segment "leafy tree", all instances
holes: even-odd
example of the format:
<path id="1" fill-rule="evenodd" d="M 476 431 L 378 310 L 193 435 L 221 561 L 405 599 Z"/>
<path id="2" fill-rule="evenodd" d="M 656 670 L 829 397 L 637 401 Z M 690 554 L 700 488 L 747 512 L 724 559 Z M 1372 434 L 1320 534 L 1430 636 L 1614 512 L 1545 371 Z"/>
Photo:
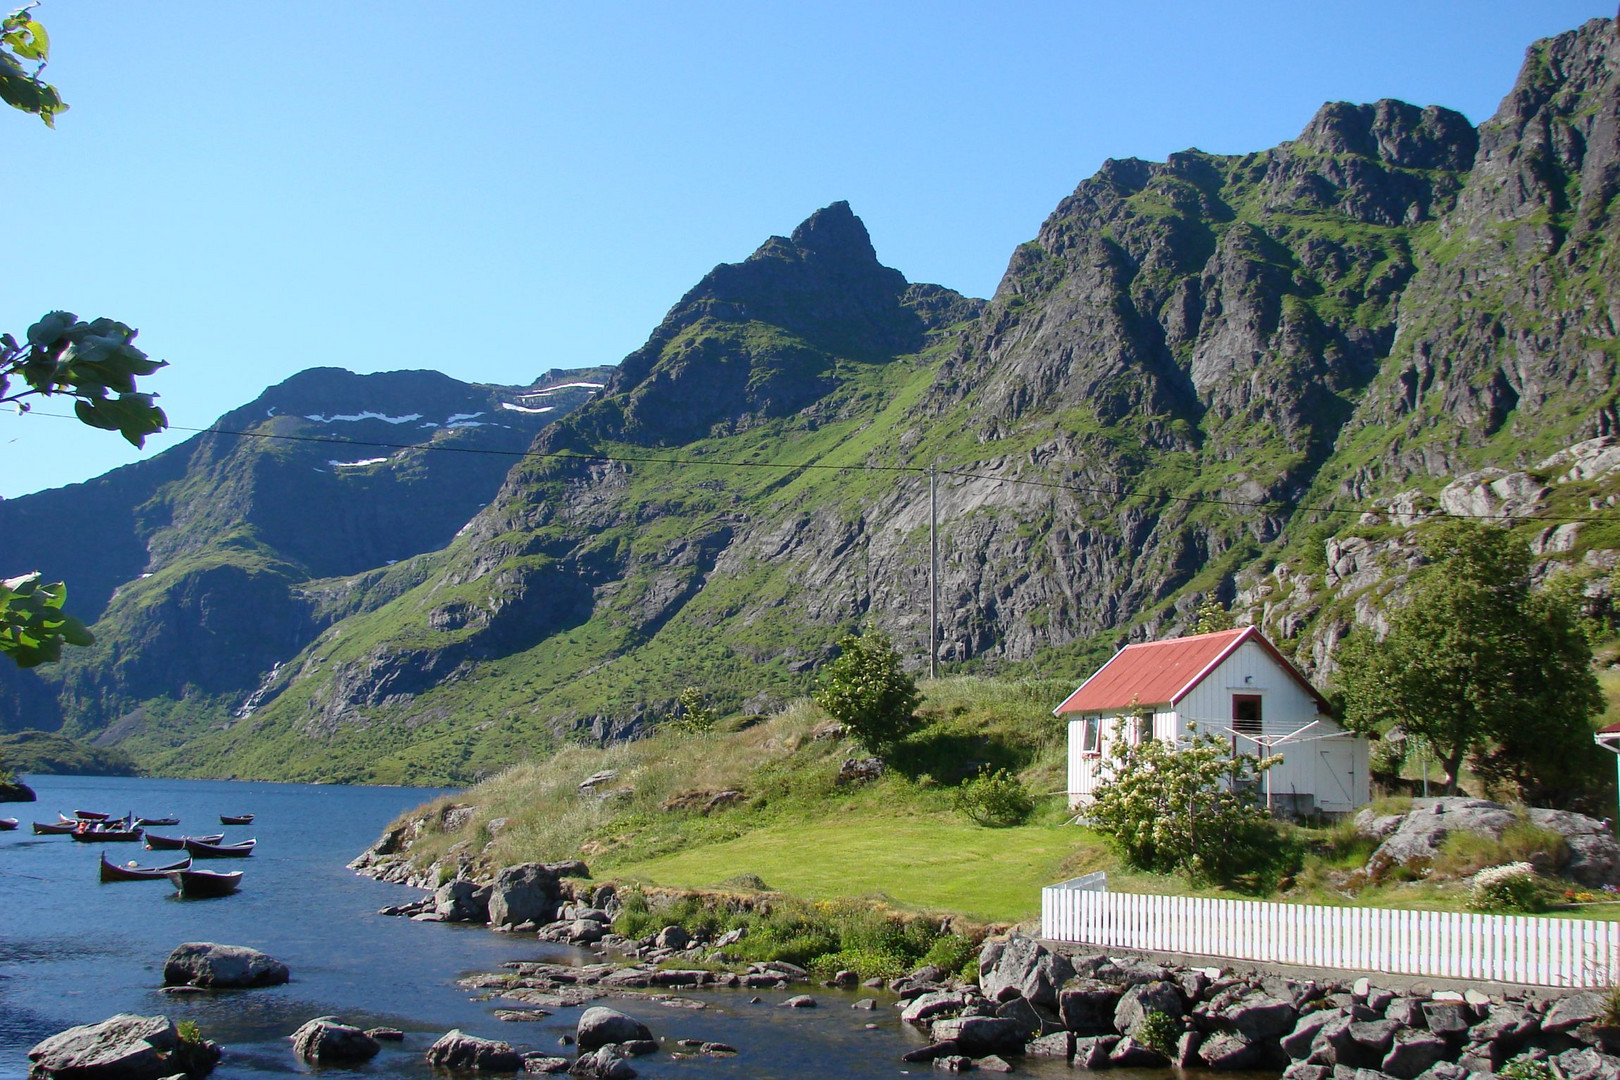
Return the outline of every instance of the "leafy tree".
<path id="1" fill-rule="evenodd" d="M 1347 726 L 1364 733 L 1383 732 L 1396 724 L 1428 741 L 1444 770 L 1444 790 L 1455 794 L 1464 761 L 1472 754 L 1485 775 L 1533 797 L 1540 786 L 1587 756 L 1592 717 L 1604 703 L 1591 666 L 1590 648 L 1573 611 L 1557 596 L 1531 594 L 1529 549 L 1504 529 L 1457 521 L 1434 530 L 1422 543 L 1431 565 L 1415 575 L 1406 605 L 1390 613 L 1390 630 L 1382 641 L 1363 629 L 1351 634 L 1339 649 L 1337 691 Z"/>
<path id="2" fill-rule="evenodd" d="M 1210 597 L 1197 609 L 1194 633 L 1201 634 L 1218 632 L 1233 629 L 1235 624 L 1234 615 L 1214 597 Z"/>
<path id="3" fill-rule="evenodd" d="M 1258 781 L 1280 758 L 1233 752 L 1230 744 L 1216 736 L 1195 733 L 1175 744 L 1160 740 L 1116 740 L 1103 784 L 1098 787 L 1085 817 L 1129 866 L 1154 873 L 1179 873 L 1195 881 L 1228 881 L 1265 863 L 1273 833 L 1268 812 L 1259 800 Z"/>
<path id="4" fill-rule="evenodd" d="M 49 60 L 49 38 L 43 26 L 32 18 L 33 3 L 14 12 L 0 21 L 0 100 L 15 108 L 39 116 L 47 126 L 54 127 L 54 115 L 68 109 L 56 89 L 40 77 Z"/>
<path id="5" fill-rule="evenodd" d="M 900 657 L 887 636 L 873 627 L 867 627 L 861 635 L 850 634 L 839 640 L 840 655 L 825 668 L 821 685 L 811 698 L 829 714 L 844 724 L 869 751 L 880 756 L 920 726 L 914 712 L 922 697 L 912 677 L 904 671 Z"/>
<path id="6" fill-rule="evenodd" d="M 694 686 L 687 686 L 677 697 L 677 713 L 671 716 L 667 723 L 677 730 L 689 733 L 700 733 L 710 731 L 714 726 L 718 718 L 715 712 L 707 703 L 700 690 Z"/>
<path id="7" fill-rule="evenodd" d="M 120 432 L 133 446 L 142 447 L 146 436 L 167 428 L 167 419 L 150 394 L 138 391 L 135 380 L 164 366 L 133 345 L 137 330 L 103 317 L 86 323 L 67 311 L 50 312 L 29 328 L 22 343 L 8 333 L 0 335 L 0 402 L 26 412 L 33 398 L 71 397 L 78 420 L 95 428 Z M 0 581 L 0 651 L 24 668 L 58 660 L 63 644 L 88 645 L 94 640 L 79 620 L 62 611 L 67 589 L 62 582 L 44 583 L 37 572 Z M 0 20 L 0 101 L 38 116 L 54 128 L 54 116 L 67 108 L 54 88 L 39 78 L 48 60 L 49 39 L 44 27 L 32 18 L 32 4 Z"/>

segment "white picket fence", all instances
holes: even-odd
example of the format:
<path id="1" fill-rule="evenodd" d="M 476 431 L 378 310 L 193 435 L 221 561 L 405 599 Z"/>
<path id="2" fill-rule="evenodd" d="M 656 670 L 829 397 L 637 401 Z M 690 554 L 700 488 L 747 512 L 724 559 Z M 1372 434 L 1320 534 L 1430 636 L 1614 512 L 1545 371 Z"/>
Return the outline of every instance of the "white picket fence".
<path id="1" fill-rule="evenodd" d="M 1236 960 L 1569 988 L 1606 988 L 1620 983 L 1620 923 L 1463 913 L 1301 905 L 1226 899 L 1164 896 L 1096 891 L 1096 884 L 1078 879 L 1042 890 L 1042 936 L 1052 940 L 1098 946 L 1199 955 Z"/>

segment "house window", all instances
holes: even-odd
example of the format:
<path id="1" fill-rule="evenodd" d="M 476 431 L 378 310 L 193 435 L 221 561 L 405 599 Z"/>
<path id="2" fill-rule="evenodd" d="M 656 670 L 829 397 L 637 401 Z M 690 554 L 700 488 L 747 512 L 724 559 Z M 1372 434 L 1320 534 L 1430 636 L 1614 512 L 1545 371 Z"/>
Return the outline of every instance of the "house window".
<path id="1" fill-rule="evenodd" d="M 1098 750 L 1100 718 L 1089 718 L 1081 721 L 1079 750 L 1083 754 L 1098 754 Z"/>
<path id="2" fill-rule="evenodd" d="M 1257 735 L 1263 732 L 1262 715 L 1262 699 L 1259 695 L 1235 694 L 1232 698 L 1232 728 L 1237 733 L 1247 735 Z"/>

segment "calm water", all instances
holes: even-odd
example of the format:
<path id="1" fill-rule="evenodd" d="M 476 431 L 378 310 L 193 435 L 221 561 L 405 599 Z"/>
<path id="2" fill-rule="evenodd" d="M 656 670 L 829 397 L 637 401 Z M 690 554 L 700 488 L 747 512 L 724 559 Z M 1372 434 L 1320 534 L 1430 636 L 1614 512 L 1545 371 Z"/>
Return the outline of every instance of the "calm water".
<path id="1" fill-rule="evenodd" d="M 0 804 L 0 815 L 20 818 L 20 831 L 0 834 L 0 1080 L 24 1077 L 27 1049 L 50 1034 L 126 1011 L 192 1021 L 226 1050 L 216 1078 L 309 1072 L 293 1055 L 286 1037 L 311 1017 L 334 1014 L 363 1027 L 386 1025 L 407 1031 L 405 1044 L 390 1044 L 360 1072 L 368 1076 L 427 1078 L 423 1050 L 449 1028 L 561 1055 L 558 1038 L 572 1031 L 579 1009 L 563 1009 L 543 1022 L 508 1023 L 492 1016 L 500 1001 L 474 1001 L 453 980 L 510 960 L 590 963 L 589 953 L 476 927 L 418 923 L 375 915 L 377 908 L 419 896 L 418 891 L 360 877 L 344 868 L 397 813 L 437 795 L 432 790 L 118 778 L 27 777 L 41 799 L 33 804 Z M 736 990 L 691 994 L 710 1003 L 706 1011 L 674 1010 L 640 999 L 603 1001 L 643 1020 L 662 1039 L 690 1037 L 729 1042 L 743 1051 L 736 1059 L 672 1059 L 663 1053 L 634 1061 L 643 1077 L 825 1078 L 933 1075 L 929 1065 L 903 1065 L 898 1056 L 925 1040 L 901 1024 L 886 995 L 874 1013 L 850 1009 L 857 994 L 815 988 L 821 1009 L 776 1009 L 785 992 L 765 991 L 758 1005 Z M 222 861 L 218 868 L 245 870 L 241 893 L 216 900 L 180 902 L 167 882 L 98 883 L 98 846 L 76 843 L 66 836 L 33 836 L 27 825 L 78 809 L 181 818 L 180 826 L 157 831 L 172 835 L 225 831 L 228 840 L 256 836 L 260 843 L 251 859 Z M 158 994 L 164 959 L 177 944 L 197 940 L 252 946 L 289 964 L 293 980 L 282 987 L 179 997 Z M 137 844 L 110 844 L 109 859 L 159 865 L 175 858 Z M 1019 1063 L 1021 1075 L 1069 1076 L 1063 1062 Z M 254 813 L 252 827 L 219 827 L 220 813 Z"/>

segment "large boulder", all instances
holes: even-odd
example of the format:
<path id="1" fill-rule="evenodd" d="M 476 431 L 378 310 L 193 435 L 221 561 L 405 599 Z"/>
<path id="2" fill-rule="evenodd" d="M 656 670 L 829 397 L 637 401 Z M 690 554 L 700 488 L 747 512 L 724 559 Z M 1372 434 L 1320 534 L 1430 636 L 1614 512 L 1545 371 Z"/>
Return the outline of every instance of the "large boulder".
<path id="1" fill-rule="evenodd" d="M 219 1048 L 211 1042 L 182 1044 L 174 1024 L 166 1016 L 149 1017 L 121 1013 L 99 1023 L 73 1027 L 41 1041 L 28 1051 L 30 1080 L 57 1078 L 77 1080 L 155 1080 L 180 1074 L 204 1077 L 219 1060 Z"/>
<path id="2" fill-rule="evenodd" d="M 1132 986 L 1123 993 L 1116 1008 L 1114 1018 L 1114 1028 L 1121 1035 L 1135 1034 L 1139 1026 L 1149 1013 L 1156 1012 L 1162 1013 L 1174 1019 L 1179 1019 L 1185 1014 L 1185 1005 L 1179 986 L 1168 980 Z"/>
<path id="3" fill-rule="evenodd" d="M 1292 1002 L 1272 997 L 1263 992 L 1249 995 L 1226 1007 L 1219 1015 L 1226 1023 L 1252 1041 L 1279 1038 L 1293 1031 L 1299 1018 L 1299 1011 Z"/>
<path id="4" fill-rule="evenodd" d="M 523 1068 L 523 1057 L 507 1043 L 470 1036 L 457 1029 L 452 1029 L 427 1049 L 425 1058 L 430 1066 L 440 1069 L 515 1072 Z"/>
<path id="5" fill-rule="evenodd" d="M 1080 1036 L 1105 1035 L 1112 1034 L 1114 1030 L 1114 1015 L 1122 995 L 1120 988 L 1095 980 L 1088 979 L 1077 982 L 1062 990 L 1059 995 L 1059 1014 L 1066 1029 Z"/>
<path id="6" fill-rule="evenodd" d="M 1398 1080 L 1413 1080 L 1448 1056 L 1448 1043 L 1444 1038 L 1431 1032 L 1400 1027 L 1396 1032 L 1393 1041 L 1382 1062 L 1381 1071 Z"/>
<path id="7" fill-rule="evenodd" d="M 650 1030 L 639 1020 L 610 1008 L 595 1006 L 585 1010 L 578 1020 L 575 1037 L 579 1050 L 583 1053 L 608 1044 L 653 1039 Z"/>
<path id="8" fill-rule="evenodd" d="M 294 1051 L 301 1058 L 316 1065 L 351 1065 L 367 1061 L 379 1052 L 380 1046 L 377 1040 L 360 1028 L 345 1024 L 339 1018 L 328 1016 L 310 1020 L 295 1031 L 292 1037 Z"/>
<path id="9" fill-rule="evenodd" d="M 487 920 L 493 927 L 514 926 L 522 922 L 547 923 L 555 919 L 560 892 L 558 875 L 553 869 L 541 863 L 526 863 L 502 868 L 491 885 L 487 905 Z"/>
<path id="10" fill-rule="evenodd" d="M 977 1057 L 999 1053 L 1021 1053 L 1025 1042 L 1025 1033 L 1017 1021 L 1001 1017 L 966 1016 L 935 1021 L 930 1030 L 934 1043 L 953 1042 L 966 1056 Z"/>
<path id="11" fill-rule="evenodd" d="M 570 1075 L 583 1080 L 633 1080 L 637 1073 L 613 1045 L 605 1045 L 593 1051 L 581 1054 L 568 1069 Z"/>
<path id="12" fill-rule="evenodd" d="M 1058 1009 L 1058 990 L 1076 973 L 1066 958 L 1048 950 L 1033 938 L 1014 932 L 1003 941 L 988 942 L 981 951 L 979 960 L 980 986 L 986 997 L 999 1002 L 1020 995 L 1035 1005 Z"/>
<path id="13" fill-rule="evenodd" d="M 1579 883 L 1592 888 L 1599 888 L 1606 884 L 1620 884 L 1620 845 L 1605 822 L 1573 812 L 1542 808 L 1531 808 L 1525 812 L 1531 824 L 1557 833 L 1563 837 L 1569 850 L 1569 860 L 1562 869 L 1565 874 Z"/>
<path id="14" fill-rule="evenodd" d="M 1414 799 L 1412 810 L 1402 818 L 1397 828 L 1384 838 L 1369 860 L 1369 866 L 1405 864 L 1421 859 L 1433 859 L 1441 850 L 1448 836 L 1460 832 L 1473 833 L 1499 839 L 1506 830 L 1520 820 L 1515 813 L 1501 804 L 1485 800 L 1460 797 Z M 1385 823 L 1372 819 L 1368 826 L 1381 829 Z"/>
<path id="15" fill-rule="evenodd" d="M 290 974 L 287 965 L 259 951 L 246 947 L 204 942 L 181 943 L 167 958 L 164 968 L 164 986 L 186 985 L 216 989 L 265 987 L 289 982 Z"/>
<path id="16" fill-rule="evenodd" d="M 481 923 L 489 921 L 489 901 L 492 889 L 488 886 L 480 886 L 471 881 L 460 879 L 443 884 L 434 892 L 434 909 L 436 917 L 443 922 L 470 922 Z"/>

